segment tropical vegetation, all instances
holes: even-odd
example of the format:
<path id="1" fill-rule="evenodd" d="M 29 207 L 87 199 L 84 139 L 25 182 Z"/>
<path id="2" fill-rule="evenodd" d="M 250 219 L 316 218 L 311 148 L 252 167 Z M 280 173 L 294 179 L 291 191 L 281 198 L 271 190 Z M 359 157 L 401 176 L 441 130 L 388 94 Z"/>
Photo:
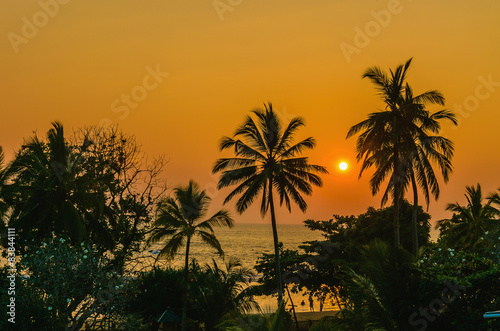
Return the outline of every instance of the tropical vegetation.
<path id="1" fill-rule="evenodd" d="M 494 234 L 498 233 L 498 227 L 500 210 L 494 207 L 497 198 L 497 194 L 492 194 L 486 201 L 482 193 L 481 184 L 474 186 L 467 186 L 465 196 L 468 204 L 464 206 L 457 202 L 448 204 L 446 209 L 454 213 L 452 219 L 444 219 L 437 222 L 437 226 L 442 234 L 441 239 L 448 247 L 455 248 L 461 248 L 465 250 L 471 250 L 480 246 L 484 246 L 484 236 L 491 232 Z"/>
<path id="2" fill-rule="evenodd" d="M 219 227 L 232 228 L 237 222 L 226 209 L 211 208 L 212 200 L 204 189 L 193 180 L 169 190 L 163 177 L 164 157 L 148 159 L 133 136 L 124 133 L 116 127 L 92 127 L 76 129 L 71 135 L 60 122 L 54 122 L 44 137 L 34 135 L 26 140 L 8 163 L 0 146 L 0 227 L 3 264 L 0 270 L 0 304 L 1 330 L 156 330 L 160 328 L 199 330 L 483 330 L 500 328 L 500 320 L 483 318 L 484 312 L 499 310 L 500 293 L 500 190 L 485 193 L 480 183 L 465 187 L 464 199 L 446 205 L 449 217 L 436 222 L 438 241 L 431 241 L 431 217 L 419 203 L 419 194 L 423 192 L 426 207 L 441 194 L 436 169 L 447 183 L 452 173 L 453 143 L 443 136 L 442 123 L 456 124 L 455 114 L 447 109 L 431 111 L 428 106 L 444 107 L 444 96 L 434 89 L 415 96 L 406 78 L 412 59 L 387 73 L 377 67 L 368 68 L 363 76 L 374 83 L 385 106 L 384 110 L 369 114 L 367 119 L 351 127 L 346 137 L 357 135 L 356 154 L 361 166 L 360 176 L 373 167 L 370 188 L 374 195 L 388 182 L 382 197 L 382 206 L 392 197 L 392 205 L 380 208 L 368 207 L 359 215 L 334 215 L 328 220 L 305 220 L 305 227 L 320 234 L 322 239 L 304 242 L 298 247 L 287 247 L 278 240 L 276 211 L 279 203 L 290 211 L 295 203 L 303 213 L 307 208 L 306 196 L 322 185 L 326 168 L 311 163 L 302 153 L 313 149 L 316 143 L 313 137 L 295 140 L 299 130 L 305 125 L 304 118 L 295 117 L 285 124 L 271 103 L 251 112 L 231 137 L 222 137 L 219 148 L 233 155 L 218 159 L 211 170 L 218 175 L 218 189 L 227 190 L 224 205 L 236 198 L 236 211 L 241 214 L 259 199 L 262 217 L 270 216 L 274 249 L 272 253 L 263 252 L 252 268 L 224 252 Z M 301 324 L 295 298 L 299 296 L 329 303 L 337 312 L 318 321 L 314 326 Z M 198 244 L 208 246 L 217 256 L 209 261 L 199 261 L 192 248 Z M 278 296 L 278 305 L 265 312 L 258 304 L 259 295 Z"/>

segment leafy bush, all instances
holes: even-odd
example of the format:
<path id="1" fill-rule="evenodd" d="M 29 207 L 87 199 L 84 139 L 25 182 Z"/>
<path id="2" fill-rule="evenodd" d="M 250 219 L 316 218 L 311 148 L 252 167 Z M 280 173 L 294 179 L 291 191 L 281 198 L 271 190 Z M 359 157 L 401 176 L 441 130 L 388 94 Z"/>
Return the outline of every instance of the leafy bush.
<path id="1" fill-rule="evenodd" d="M 455 330 L 485 330 L 490 327 L 500 327 L 500 322 L 493 320 L 489 321 L 483 318 L 484 312 L 500 309 L 500 265 L 495 251 L 467 252 L 443 247 L 436 245 L 424 252 L 417 263 L 420 280 L 419 302 L 409 319 L 409 323 L 415 326 L 426 326 L 430 330 L 441 330 L 446 327 Z"/>
<path id="2" fill-rule="evenodd" d="M 75 329 L 80 328 L 86 321 L 95 326 L 106 322 L 122 328 L 129 323 L 137 324 L 137 319 L 133 316 L 124 315 L 124 300 L 129 290 L 128 281 L 110 268 L 108 259 L 95 249 L 93 245 L 83 243 L 77 246 L 73 246 L 69 243 L 69 239 L 53 237 L 53 239 L 42 242 L 38 248 L 25 254 L 17 264 L 16 305 L 16 327 L 22 330 L 42 329 L 61 330 L 69 327 Z M 8 297 L 2 291 L 2 310 Z"/>
<path id="3" fill-rule="evenodd" d="M 147 324 L 155 324 L 155 319 L 159 317 L 167 308 L 172 310 L 180 316 L 182 307 L 182 297 L 183 279 L 184 271 L 179 269 L 173 269 L 171 268 L 163 269 L 156 267 L 149 271 L 142 272 L 130 283 L 133 290 L 128 299 L 127 308 L 130 313 L 134 313 L 140 315 Z"/>

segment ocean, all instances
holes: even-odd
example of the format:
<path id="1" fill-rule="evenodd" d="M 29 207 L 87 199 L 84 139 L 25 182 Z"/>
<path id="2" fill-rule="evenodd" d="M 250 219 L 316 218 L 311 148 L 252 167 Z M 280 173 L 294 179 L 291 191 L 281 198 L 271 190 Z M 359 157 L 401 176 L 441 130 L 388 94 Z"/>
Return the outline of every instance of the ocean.
<path id="1" fill-rule="evenodd" d="M 215 234 L 220 242 L 226 258 L 235 258 L 239 259 L 244 267 L 249 268 L 253 268 L 258 258 L 263 253 L 274 253 L 274 248 L 271 224 L 256 224 L 240 223 L 231 228 L 214 228 Z M 277 224 L 279 242 L 283 243 L 285 249 L 297 249 L 304 241 L 325 240 L 320 232 L 307 229 L 303 224 Z M 213 257 L 217 262 L 222 262 L 215 250 L 203 243 L 199 237 L 193 237 L 190 250 L 190 259 L 195 258 L 202 265 L 211 262 Z M 167 264 L 177 267 L 184 267 L 185 250 L 181 250 L 173 261 Z M 160 249 L 164 246 L 165 242 L 161 242 L 152 246 L 149 250 Z"/>
<path id="2" fill-rule="evenodd" d="M 235 258 L 239 259 L 243 266 L 253 270 L 257 260 L 263 253 L 274 253 L 274 248 L 272 230 L 271 224 L 260 224 L 238 223 L 232 228 L 213 228 L 225 254 L 225 258 Z M 277 224 L 278 240 L 283 243 L 284 249 L 300 249 L 297 247 L 307 241 L 324 240 L 324 238 L 319 231 L 311 231 L 302 224 Z M 215 251 L 202 242 L 198 237 L 194 237 L 191 244 L 190 253 L 190 260 L 195 258 L 201 266 L 211 263 L 213 258 L 221 268 L 224 262 L 218 256 Z M 295 311 L 310 311 L 309 305 L 308 296 L 304 296 L 300 294 L 292 294 L 292 299 L 297 306 Z M 255 299 L 264 310 L 274 310 L 277 302 L 276 297 L 263 296 Z M 172 262 L 159 262 L 160 264 L 180 267 L 184 266 L 185 251 L 181 250 Z M 153 245 L 150 250 L 160 249 L 164 246 L 164 242 Z M 324 306 L 324 310 L 333 310 L 332 303 L 325 302 Z M 317 311 L 319 308 L 319 302 L 314 301 L 313 305 Z M 308 304 L 300 305 L 302 300 Z M 289 302 L 286 309 L 291 307 Z"/>
<path id="3" fill-rule="evenodd" d="M 239 259 L 243 266 L 250 269 L 254 267 L 258 258 L 264 253 L 274 253 L 272 230 L 271 224 L 260 224 L 236 223 L 233 228 L 214 228 L 215 233 L 225 253 L 225 258 L 235 258 Z M 297 247 L 307 241 L 324 240 L 322 232 L 316 231 L 311 231 L 302 224 L 277 224 L 279 242 L 282 242 L 285 249 L 296 249 L 301 250 Z M 199 239 L 199 237 L 194 237 L 191 244 L 190 253 L 190 260 L 196 259 L 201 266 L 212 263 L 212 259 L 215 259 L 220 268 L 223 266 L 223 260 L 216 254 L 215 250 L 210 248 Z M 292 294 L 292 299 L 296 307 L 296 312 L 301 312 L 310 311 L 308 296 L 300 293 L 296 294 Z M 165 266 L 184 267 L 185 250 L 181 249 L 173 261 L 160 261 L 159 264 Z M 275 297 L 258 297 L 257 301 L 263 309 L 274 310 L 277 301 Z M 338 309 L 334 302 L 328 301 L 324 303 L 324 310 L 329 310 Z M 161 249 L 164 246 L 165 242 L 161 242 L 152 246 L 149 251 Z M 431 228 L 431 237 L 434 242 L 437 238 L 438 230 Z M 313 303 L 315 311 L 319 309 L 319 302 L 315 300 Z M 303 299 L 306 305 L 300 305 Z M 151 252 L 145 252 L 150 256 L 152 256 Z M 287 308 L 291 307 L 289 302 Z"/>
<path id="4" fill-rule="evenodd" d="M 226 258 L 238 258 L 244 267 L 249 268 L 253 268 L 258 258 L 263 253 L 274 253 L 272 230 L 271 224 L 262 224 L 236 223 L 233 228 L 214 228 L 215 233 L 225 253 Z M 277 224 L 278 240 L 283 243 L 285 249 L 296 249 L 306 241 L 323 240 L 322 232 L 309 230 L 302 224 Z M 190 253 L 190 260 L 194 258 L 202 265 L 207 263 L 211 263 L 213 257 L 218 263 L 223 263 L 214 250 L 203 243 L 199 237 L 194 237 L 191 244 Z M 184 255 L 185 251 L 181 250 L 173 261 L 168 262 L 167 264 L 176 267 L 184 267 Z M 436 242 L 439 232 L 433 228 L 431 228 L 431 240 Z M 160 249 L 165 245 L 164 241 L 151 246 L 150 250 Z"/>

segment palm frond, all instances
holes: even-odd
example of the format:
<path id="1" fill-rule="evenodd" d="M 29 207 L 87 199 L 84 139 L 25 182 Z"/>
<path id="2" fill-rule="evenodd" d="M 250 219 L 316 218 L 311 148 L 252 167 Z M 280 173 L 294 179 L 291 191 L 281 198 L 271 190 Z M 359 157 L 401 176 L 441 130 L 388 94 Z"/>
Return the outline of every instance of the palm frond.
<path id="1" fill-rule="evenodd" d="M 246 116 L 244 123 L 236 130 L 234 136 L 242 136 L 247 139 L 250 145 L 255 147 L 257 149 L 262 153 L 266 153 L 269 149 L 257 125 L 251 116 Z M 258 109 L 253 111 L 258 113 Z"/>
<path id="2" fill-rule="evenodd" d="M 222 257 L 224 256 L 224 251 L 223 251 L 219 241 L 213 233 L 202 230 L 196 230 L 196 234 L 198 234 L 204 243 L 205 243 L 216 250 L 218 254 Z"/>
<path id="3" fill-rule="evenodd" d="M 283 151 L 284 152 L 279 155 L 277 155 L 281 158 L 286 158 L 293 157 L 298 154 L 302 153 L 305 149 L 312 149 L 315 147 L 316 143 L 314 138 L 310 137 L 309 137 Z"/>
<path id="4" fill-rule="evenodd" d="M 278 154 L 282 154 L 285 150 L 289 148 L 291 142 L 297 130 L 301 127 L 305 125 L 305 123 L 302 117 L 294 117 L 289 123 L 287 127 L 284 131 L 282 137 L 281 135 L 280 141 L 276 149 L 276 153 Z"/>
<path id="5" fill-rule="evenodd" d="M 423 93 L 419 95 L 414 97 L 413 100 L 415 103 L 424 104 L 424 105 L 429 104 L 436 104 L 444 106 L 445 102 L 445 99 L 441 92 L 435 90 L 431 90 Z"/>
<path id="6" fill-rule="evenodd" d="M 246 167 L 252 165 L 256 164 L 256 160 L 251 158 L 223 158 L 218 160 L 217 160 L 213 168 L 212 173 L 214 173 L 226 170 L 226 169 L 230 169 Z"/>
<path id="7" fill-rule="evenodd" d="M 160 251 L 157 257 L 157 260 L 161 258 L 164 258 L 169 261 L 173 259 L 177 253 L 185 244 L 187 238 L 186 234 L 182 232 L 178 232 L 169 239 L 167 243 Z"/>
<path id="8" fill-rule="evenodd" d="M 229 211 L 224 209 L 217 211 L 213 216 L 212 216 L 208 219 L 198 224 L 198 228 L 207 230 L 212 231 L 214 226 L 226 226 L 230 228 L 234 227 L 234 221 L 231 216 Z"/>
<path id="9" fill-rule="evenodd" d="M 238 185 L 243 182 L 247 181 L 249 178 L 253 178 L 258 173 L 258 167 L 253 164 L 252 166 L 235 168 L 229 169 L 231 170 L 222 171 L 222 173 L 218 183 L 218 189 L 234 185 Z"/>

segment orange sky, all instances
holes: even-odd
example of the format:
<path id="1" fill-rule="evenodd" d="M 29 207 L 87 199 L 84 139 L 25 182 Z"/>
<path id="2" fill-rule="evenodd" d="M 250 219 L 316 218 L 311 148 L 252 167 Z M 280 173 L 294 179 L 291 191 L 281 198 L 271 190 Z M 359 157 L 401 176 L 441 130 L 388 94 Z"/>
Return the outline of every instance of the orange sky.
<path id="1" fill-rule="evenodd" d="M 456 143 L 455 170 L 448 185 L 441 184 L 441 200 L 431 203 L 430 212 L 435 220 L 449 216 L 443 209 L 447 202 L 463 202 L 464 186 L 481 182 L 486 193 L 500 187 L 498 128 L 500 120 L 500 2 L 492 0 L 474 2 L 462 0 L 449 1 L 405 0 L 398 1 L 294 0 L 283 1 L 245 0 L 146 0 L 142 1 L 120 0 L 32 0 L 0 2 L 0 110 L 0 144 L 5 149 L 8 158 L 33 131 L 44 134 L 55 119 L 61 121 L 67 129 L 105 122 L 118 123 L 126 132 L 135 134 L 148 154 L 165 154 L 170 161 L 166 169 L 166 178 L 172 186 L 186 183 L 191 177 L 208 189 L 214 198 L 213 208 L 220 208 L 226 191 L 220 193 L 212 190 L 217 179 L 209 173 L 214 161 L 223 155 L 218 150 L 218 140 L 224 135 L 231 135 L 249 110 L 270 100 L 286 120 L 300 114 L 308 124 L 302 131 L 302 137 L 315 136 L 318 148 L 308 154 L 312 162 L 327 166 L 332 174 L 324 177 L 325 185 L 308 198 L 309 210 L 303 215 L 296 207 L 291 215 L 280 211 L 278 222 L 299 222 L 307 218 L 327 219 L 333 214 L 361 214 L 369 205 L 380 206 L 380 196 L 372 197 L 368 187 L 369 173 L 358 181 L 354 153 L 355 139 L 345 140 L 348 128 L 383 106 L 376 96 L 372 84 L 360 76 L 367 67 L 378 65 L 387 70 L 414 56 L 408 79 L 416 93 L 436 88 L 446 96 L 448 108 L 461 112 L 459 128 L 445 127 L 446 135 Z M 260 221 L 256 207 L 236 219 L 242 221 Z M 351 165 L 347 172 L 341 174 L 336 166 L 343 159 Z M 135 93 L 136 101 L 121 101 L 121 95 Z"/>

